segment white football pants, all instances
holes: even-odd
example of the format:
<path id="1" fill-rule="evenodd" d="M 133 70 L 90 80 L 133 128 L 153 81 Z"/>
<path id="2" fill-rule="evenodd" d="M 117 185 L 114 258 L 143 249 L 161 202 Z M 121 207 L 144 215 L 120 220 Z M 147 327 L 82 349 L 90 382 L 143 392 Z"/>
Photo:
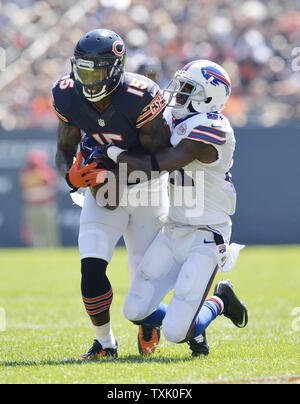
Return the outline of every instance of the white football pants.
<path id="1" fill-rule="evenodd" d="M 212 232 L 204 230 L 200 230 L 190 227 L 171 227 L 166 225 L 159 233 L 147 251 L 139 265 L 135 274 L 128 294 L 125 300 L 123 313 L 129 321 L 138 321 L 144 319 L 154 311 L 169 292 L 174 288 L 174 293 L 169 305 L 162 325 L 165 337 L 171 342 L 181 342 L 189 335 L 199 312 L 206 298 L 218 269 L 218 252 Z"/>
<path id="2" fill-rule="evenodd" d="M 128 263 L 130 279 L 131 279 L 136 268 L 148 248 L 162 227 L 161 217 L 168 214 L 169 202 L 167 187 L 167 177 L 162 184 L 166 183 L 155 193 L 157 194 L 153 199 L 156 206 L 141 206 L 133 207 L 128 200 L 127 206 L 121 206 L 111 211 L 98 205 L 88 188 L 86 192 L 80 219 L 79 240 L 79 249 L 81 259 L 86 258 L 100 258 L 108 262 L 111 260 L 115 246 L 123 234 L 128 254 Z"/>

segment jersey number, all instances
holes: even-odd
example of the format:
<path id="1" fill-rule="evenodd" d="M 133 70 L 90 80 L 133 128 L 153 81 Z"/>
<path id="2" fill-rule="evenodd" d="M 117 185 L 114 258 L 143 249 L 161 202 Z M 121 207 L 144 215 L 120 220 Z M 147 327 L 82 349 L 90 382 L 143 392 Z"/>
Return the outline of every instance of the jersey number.
<path id="1" fill-rule="evenodd" d="M 110 144 L 116 142 L 123 142 L 123 137 L 121 134 L 107 133 L 95 133 L 91 135 L 99 144 L 104 145 Z"/>
<path id="2" fill-rule="evenodd" d="M 62 90 L 66 90 L 68 88 L 73 88 L 75 84 L 73 79 L 70 78 L 70 76 L 66 76 L 62 78 L 60 82 L 59 87 Z"/>

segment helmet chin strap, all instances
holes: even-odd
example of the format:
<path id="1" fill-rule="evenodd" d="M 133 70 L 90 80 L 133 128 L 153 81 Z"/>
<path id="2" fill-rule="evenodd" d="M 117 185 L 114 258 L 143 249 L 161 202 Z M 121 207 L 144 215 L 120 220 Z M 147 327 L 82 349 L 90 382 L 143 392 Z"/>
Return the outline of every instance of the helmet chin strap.
<path id="1" fill-rule="evenodd" d="M 172 114 L 174 118 L 178 120 L 181 119 L 185 119 L 187 116 L 196 114 L 202 112 L 197 110 L 197 109 L 193 107 L 193 102 L 203 103 L 204 102 L 205 104 L 210 102 L 211 101 L 211 97 L 207 98 L 205 96 L 205 92 L 203 88 L 204 98 L 199 100 L 199 101 L 195 100 L 195 95 L 196 97 L 201 91 L 201 87 L 196 93 L 196 95 L 194 90 L 197 89 L 197 85 L 195 84 L 193 91 L 189 96 L 185 104 L 181 106 L 177 105 L 178 106 L 175 105 L 172 109 Z"/>
<path id="2" fill-rule="evenodd" d="M 93 97 L 89 97 L 87 93 L 85 92 L 84 87 L 82 90 L 85 97 L 88 101 L 93 102 L 97 102 L 103 99 L 112 93 L 119 85 L 121 78 L 122 77 L 120 77 L 118 82 L 115 87 L 113 87 L 111 91 L 107 93 Z M 102 88 L 106 89 L 106 85 Z"/>
<path id="3" fill-rule="evenodd" d="M 104 94 L 96 95 L 92 97 L 84 90 L 84 87 L 83 89 L 83 93 L 86 99 L 91 102 L 97 102 L 104 98 L 108 95 L 110 94 L 102 93 Z"/>

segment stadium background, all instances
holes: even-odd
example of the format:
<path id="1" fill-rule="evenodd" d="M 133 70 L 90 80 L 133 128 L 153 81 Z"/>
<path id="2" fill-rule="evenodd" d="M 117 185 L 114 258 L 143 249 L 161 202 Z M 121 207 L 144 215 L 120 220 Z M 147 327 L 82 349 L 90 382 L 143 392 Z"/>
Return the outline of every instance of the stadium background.
<path id="1" fill-rule="evenodd" d="M 22 246 L 20 230 L 23 209 L 18 177 L 19 170 L 23 167 L 27 152 L 35 147 L 49 152 L 51 164 L 54 164 L 57 119 L 52 109 L 51 88 L 54 82 L 70 70 L 69 59 L 76 43 L 83 33 L 98 27 L 113 29 L 122 36 L 127 46 L 126 70 L 134 71 L 145 58 L 154 56 L 160 61 L 162 70 L 161 85 L 166 85 L 176 70 L 188 61 L 199 58 L 211 59 L 224 66 L 232 78 L 233 92 L 225 112 L 235 128 L 237 140 L 233 180 L 238 192 L 237 212 L 233 218 L 233 240 L 247 244 L 283 244 L 300 243 L 300 193 L 298 156 L 300 148 L 300 64 L 296 57 L 300 52 L 300 2 L 295 0 L 246 1 L 236 0 L 211 1 L 205 0 L 139 0 L 35 1 L 31 0 L 17 1 L 1 0 L 0 5 L 0 221 L 0 247 Z M 76 245 L 80 210 L 71 204 L 67 187 L 62 179 L 58 183 L 59 223 L 63 245 Z"/>

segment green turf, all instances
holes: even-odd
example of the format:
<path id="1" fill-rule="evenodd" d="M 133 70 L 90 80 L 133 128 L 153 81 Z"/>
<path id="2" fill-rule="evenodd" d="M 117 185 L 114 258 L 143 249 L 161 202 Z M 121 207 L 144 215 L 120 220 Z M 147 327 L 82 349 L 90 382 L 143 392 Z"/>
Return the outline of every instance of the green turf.
<path id="1" fill-rule="evenodd" d="M 299 317 L 291 315 L 292 310 L 300 306 L 300 246 L 285 247 L 248 247 L 242 251 L 236 269 L 224 277 L 231 280 L 237 292 L 247 304 L 249 311 L 249 325 L 243 330 L 235 328 L 227 318 L 220 317 L 210 326 L 207 333 L 211 349 L 210 356 L 192 359 L 187 344 L 174 345 L 162 338 L 159 350 L 152 358 L 141 358 L 138 354 L 136 342 L 136 328 L 122 317 L 122 306 L 128 287 L 128 279 L 125 249 L 118 249 L 109 268 L 109 274 L 114 290 L 112 313 L 113 330 L 119 342 L 119 358 L 106 360 L 99 363 L 77 364 L 75 360 L 88 349 L 94 337 L 89 320 L 81 303 L 79 257 L 76 249 L 41 250 L 0 250 L 0 306 L 6 310 L 7 329 L 0 333 L 0 383 L 106 383 L 110 384 L 143 383 L 201 383 L 230 381 L 299 382 L 300 370 L 299 352 L 300 342 Z M 218 274 L 216 280 L 220 280 L 223 274 Z"/>

